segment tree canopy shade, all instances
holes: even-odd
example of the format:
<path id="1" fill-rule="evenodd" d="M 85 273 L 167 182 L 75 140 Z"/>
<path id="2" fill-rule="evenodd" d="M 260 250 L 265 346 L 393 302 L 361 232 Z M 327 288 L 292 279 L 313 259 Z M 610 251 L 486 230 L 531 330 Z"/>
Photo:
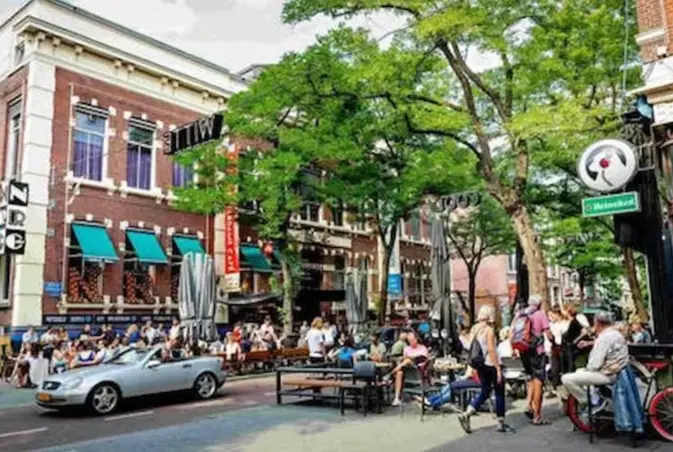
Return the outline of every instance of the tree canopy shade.
<path id="1" fill-rule="evenodd" d="M 215 156 L 212 147 L 204 146 L 181 158 L 187 163 L 196 162 L 199 184 L 178 191 L 181 205 L 189 209 L 221 209 L 230 202 L 247 203 L 255 201 L 258 209 L 254 226 L 261 238 L 275 241 L 286 258 L 293 254 L 292 218 L 306 201 L 348 208 L 360 221 L 370 223 L 384 244 L 383 281 L 387 281 L 388 265 L 400 221 L 420 207 L 426 195 L 447 194 L 473 185 L 479 180 L 475 176 L 476 159 L 468 150 L 443 137 L 412 133 L 407 124 L 410 115 L 416 112 L 410 108 L 400 109 L 379 94 L 385 90 L 394 90 L 397 96 L 412 96 L 419 78 L 413 67 L 437 64 L 423 53 L 395 48 L 384 50 L 362 30 L 337 28 L 302 53 L 289 53 L 277 64 L 267 69 L 247 90 L 233 97 L 225 114 L 225 120 L 233 135 L 245 139 L 248 145 L 237 163 L 237 171 L 233 172 L 229 160 Z M 291 324 L 291 301 L 297 279 L 282 257 L 287 319 Z M 384 283 L 381 288 L 381 318 L 387 307 L 387 291 Z M 231 193 L 231 185 L 238 185 L 238 193 Z"/>
<path id="2" fill-rule="evenodd" d="M 286 0 L 282 17 L 286 22 L 295 23 L 323 14 L 337 18 L 386 10 L 408 17 L 408 25 L 394 34 L 396 38 L 391 48 L 401 54 L 426 54 L 423 64 L 409 66 L 400 71 L 400 79 L 415 81 L 413 89 L 399 90 L 397 83 L 379 92 L 367 94 L 384 100 L 399 111 L 408 132 L 446 138 L 473 153 L 478 161 L 478 170 L 485 188 L 511 217 L 529 269 L 532 293 L 540 294 L 548 307 L 548 288 L 545 259 L 525 195 L 533 167 L 545 152 L 555 152 L 561 147 L 578 154 L 581 150 L 572 147 L 573 137 L 589 133 L 601 133 L 614 127 L 614 111 L 622 90 L 622 68 L 628 67 L 637 54 L 632 32 L 627 39 L 627 62 L 624 61 L 625 21 L 629 21 L 633 31 L 634 11 L 625 16 L 623 0 L 478 0 L 474 1 L 438 0 Z M 468 52 L 477 52 L 496 63 L 492 69 L 481 71 L 469 64 Z M 392 69 L 373 60 L 368 75 L 387 74 Z M 626 76 L 626 89 L 637 82 L 637 67 Z"/>

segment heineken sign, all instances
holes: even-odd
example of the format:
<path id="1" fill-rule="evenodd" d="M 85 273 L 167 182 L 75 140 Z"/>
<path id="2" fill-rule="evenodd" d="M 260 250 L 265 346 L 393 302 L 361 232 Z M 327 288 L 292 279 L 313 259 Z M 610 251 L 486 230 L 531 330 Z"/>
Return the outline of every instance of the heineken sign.
<path id="1" fill-rule="evenodd" d="M 585 217 L 594 217 L 630 213 L 639 212 L 641 208 L 639 197 L 637 192 L 626 192 L 612 195 L 588 198 L 582 199 L 582 215 Z"/>
<path id="2" fill-rule="evenodd" d="M 26 222 L 27 216 L 26 212 L 29 201 L 29 185 L 11 179 L 7 185 L 6 191 L 2 192 L 2 199 L 0 203 L 0 254 L 11 254 L 24 255 L 26 246 Z"/>
<path id="3" fill-rule="evenodd" d="M 199 119 L 170 131 L 167 136 L 167 145 L 165 149 L 165 154 L 172 155 L 184 151 L 196 146 L 220 139 L 221 139 L 224 129 L 224 120 L 223 115 L 218 113 L 208 117 Z"/>

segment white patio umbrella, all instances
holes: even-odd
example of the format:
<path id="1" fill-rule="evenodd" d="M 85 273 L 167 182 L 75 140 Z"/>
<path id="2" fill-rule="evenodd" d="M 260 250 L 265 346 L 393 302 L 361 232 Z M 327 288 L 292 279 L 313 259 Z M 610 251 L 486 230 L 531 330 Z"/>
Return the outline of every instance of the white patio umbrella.
<path id="1" fill-rule="evenodd" d="M 183 330 L 183 335 L 185 339 L 190 339 L 193 334 L 193 328 L 195 324 L 196 316 L 195 302 L 196 298 L 195 290 L 194 269 L 193 261 L 186 256 L 183 257 L 180 273 L 178 292 L 178 306 L 181 323 Z"/>
<path id="2" fill-rule="evenodd" d="M 432 317 L 440 319 L 441 327 L 448 332 L 449 346 L 455 338 L 450 295 L 450 256 L 448 246 L 446 240 L 446 233 L 442 219 L 437 215 L 432 223 L 431 240 L 431 276 L 432 292 L 435 302 L 432 312 Z"/>

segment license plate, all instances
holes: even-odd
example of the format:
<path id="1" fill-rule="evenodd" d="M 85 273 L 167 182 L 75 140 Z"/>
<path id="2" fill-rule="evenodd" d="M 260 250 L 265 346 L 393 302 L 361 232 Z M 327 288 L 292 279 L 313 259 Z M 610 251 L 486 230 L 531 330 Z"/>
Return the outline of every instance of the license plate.
<path id="1" fill-rule="evenodd" d="M 38 395 L 37 393 L 37 399 L 40 401 L 47 402 L 51 401 L 51 396 L 48 394 L 43 393 L 39 393 Z"/>

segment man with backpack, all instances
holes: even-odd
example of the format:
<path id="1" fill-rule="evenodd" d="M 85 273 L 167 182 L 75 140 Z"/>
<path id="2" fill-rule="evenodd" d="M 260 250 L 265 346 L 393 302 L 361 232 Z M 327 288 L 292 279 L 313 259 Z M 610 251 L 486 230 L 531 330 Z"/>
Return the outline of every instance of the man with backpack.
<path id="1" fill-rule="evenodd" d="M 529 378 L 528 387 L 528 400 L 529 406 L 526 414 L 532 421 L 533 425 L 549 425 L 550 422 L 542 418 L 541 412 L 543 397 L 543 387 L 547 376 L 546 371 L 547 359 L 545 352 L 545 335 L 551 342 L 553 340 L 547 315 L 541 308 L 541 300 L 539 296 L 534 295 L 529 298 L 528 307 L 520 312 L 515 318 L 510 329 L 511 333 L 510 338 L 514 354 L 521 358 L 526 373 Z"/>

